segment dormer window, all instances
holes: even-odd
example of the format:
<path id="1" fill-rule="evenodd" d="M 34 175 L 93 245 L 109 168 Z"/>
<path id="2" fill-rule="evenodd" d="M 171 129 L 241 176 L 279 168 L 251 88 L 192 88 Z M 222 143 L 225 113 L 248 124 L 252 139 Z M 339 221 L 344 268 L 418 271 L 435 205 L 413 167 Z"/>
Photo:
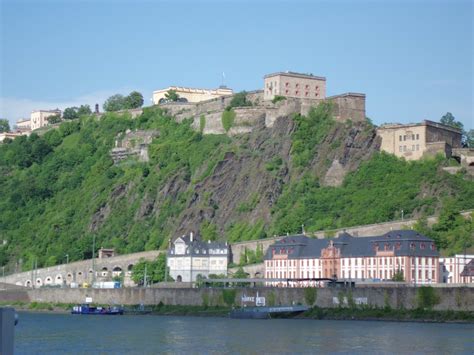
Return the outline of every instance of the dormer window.
<path id="1" fill-rule="evenodd" d="M 425 249 L 425 243 L 421 243 L 420 245 L 420 249 Z"/>
<path id="2" fill-rule="evenodd" d="M 411 250 L 415 250 L 416 245 L 415 244 L 413 241 L 411 244 L 410 242 L 410 248 Z"/>
<path id="3" fill-rule="evenodd" d="M 436 246 L 433 242 L 431 245 L 431 250 L 434 250 L 432 251 L 436 250 Z"/>

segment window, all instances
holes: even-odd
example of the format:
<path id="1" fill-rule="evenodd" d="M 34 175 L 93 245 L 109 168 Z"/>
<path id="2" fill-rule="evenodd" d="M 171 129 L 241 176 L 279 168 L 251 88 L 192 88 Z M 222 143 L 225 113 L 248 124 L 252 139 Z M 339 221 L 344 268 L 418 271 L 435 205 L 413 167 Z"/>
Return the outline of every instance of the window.
<path id="1" fill-rule="evenodd" d="M 317 92 L 319 90 L 319 86 L 317 86 L 315 88 Z"/>
<path id="2" fill-rule="evenodd" d="M 299 95 L 299 91 L 297 91 L 299 90 L 295 91 L 295 95 Z"/>
<path id="3" fill-rule="evenodd" d="M 417 144 L 416 147 L 416 151 L 419 151 L 419 144 Z"/>
<path id="4" fill-rule="evenodd" d="M 415 250 L 415 243 L 413 242 L 411 243 L 410 244 L 410 248 L 411 250 Z"/>
<path id="5" fill-rule="evenodd" d="M 305 85 L 305 89 L 309 89 L 309 85 Z"/>
<path id="6" fill-rule="evenodd" d="M 415 140 L 415 136 L 416 135 L 412 134 L 412 140 Z"/>
<path id="7" fill-rule="evenodd" d="M 416 139 L 419 140 L 419 134 L 416 134 Z"/>
<path id="8" fill-rule="evenodd" d="M 305 93 L 306 98 L 309 94 L 308 92 L 305 92 Z"/>
<path id="9" fill-rule="evenodd" d="M 403 151 L 406 152 L 407 150 L 407 146 L 403 146 Z"/>
<path id="10" fill-rule="evenodd" d="M 289 82 L 286 82 L 285 85 L 285 87 L 289 87 Z"/>
<path id="11" fill-rule="evenodd" d="M 425 249 L 425 243 L 421 243 L 420 245 L 420 249 L 423 249 L 421 250 Z"/>
<path id="12" fill-rule="evenodd" d="M 399 141 L 402 141 L 402 136 L 400 134 L 399 139 Z"/>
<path id="13" fill-rule="evenodd" d="M 288 94 L 289 92 L 289 90 L 285 90 L 285 93 Z"/>
<path id="14" fill-rule="evenodd" d="M 402 152 L 403 151 L 403 147 L 401 146 L 399 146 L 399 152 Z"/>
<path id="15" fill-rule="evenodd" d="M 406 135 L 404 135 L 403 138 L 404 141 L 406 141 Z"/>
<path id="16" fill-rule="evenodd" d="M 297 88 L 299 88 L 299 84 L 298 83 L 294 86 Z"/>
<path id="17" fill-rule="evenodd" d="M 432 274 L 432 280 L 435 280 L 435 272 L 433 269 Z"/>
<path id="18" fill-rule="evenodd" d="M 412 151 L 415 151 L 415 145 L 412 145 Z"/>
<path id="19" fill-rule="evenodd" d="M 318 93 L 315 93 L 315 97 L 318 97 Z"/>
<path id="20" fill-rule="evenodd" d="M 401 243 L 399 242 L 398 241 L 395 245 L 396 250 L 400 250 L 401 248 Z"/>

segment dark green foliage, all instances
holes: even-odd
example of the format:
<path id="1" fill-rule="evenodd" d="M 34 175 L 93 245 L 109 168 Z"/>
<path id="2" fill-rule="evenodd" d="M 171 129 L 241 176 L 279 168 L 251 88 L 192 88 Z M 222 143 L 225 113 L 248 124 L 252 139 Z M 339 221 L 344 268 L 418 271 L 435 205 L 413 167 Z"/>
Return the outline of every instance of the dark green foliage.
<path id="1" fill-rule="evenodd" d="M 243 213 L 250 212 L 254 210 L 258 204 L 260 200 L 260 196 L 257 194 L 252 194 L 249 199 L 248 201 L 242 203 L 237 207 L 237 211 L 241 213 Z"/>
<path id="2" fill-rule="evenodd" d="M 179 96 L 175 90 L 169 89 L 165 95 L 166 99 L 170 101 L 174 102 L 178 101 L 179 97 Z"/>
<path id="3" fill-rule="evenodd" d="M 222 114 L 222 124 L 225 131 L 228 132 L 232 126 L 233 126 L 236 115 L 234 111 L 232 110 L 225 110 Z"/>
<path id="4" fill-rule="evenodd" d="M 247 93 L 245 90 L 234 95 L 229 105 L 226 109 L 228 111 L 235 107 L 241 107 L 252 106 L 252 102 L 247 99 Z"/>
<path id="5" fill-rule="evenodd" d="M 61 119 L 60 115 L 52 115 L 54 116 L 49 116 L 47 119 L 48 123 L 51 124 L 55 124 L 61 122 Z"/>
<path id="6" fill-rule="evenodd" d="M 466 250 L 474 246 L 474 212 L 468 219 L 459 214 L 459 206 L 455 200 L 449 198 L 445 200 L 437 223 L 429 228 L 426 218 L 421 218 L 414 227 L 417 231 L 434 239 L 438 248 L 442 250 L 444 254 L 451 256 L 456 254 L 465 253 Z"/>
<path id="7" fill-rule="evenodd" d="M 309 287 L 304 289 L 304 295 L 305 301 L 308 306 L 312 306 L 315 304 L 317 296 L 317 289 L 313 287 Z"/>
<path id="8" fill-rule="evenodd" d="M 10 130 L 9 121 L 6 119 L 0 119 L 0 133 L 5 132 L 9 132 Z"/>
<path id="9" fill-rule="evenodd" d="M 78 108 L 77 112 L 79 116 L 87 116 L 92 114 L 92 113 L 91 109 L 89 105 L 82 105 Z"/>
<path id="10" fill-rule="evenodd" d="M 103 105 L 103 109 L 107 112 L 111 112 L 118 111 L 125 109 L 127 106 L 127 102 L 126 97 L 120 94 L 115 94 L 107 99 L 104 103 Z"/>
<path id="11" fill-rule="evenodd" d="M 398 270 L 393 274 L 392 281 L 401 282 L 405 281 L 404 279 L 404 275 L 402 271 L 400 270 Z"/>
<path id="12" fill-rule="evenodd" d="M 217 227 L 215 224 L 208 221 L 204 221 L 201 225 L 200 230 L 202 239 L 206 241 L 216 241 L 218 238 Z"/>
<path id="13" fill-rule="evenodd" d="M 142 94 L 136 91 L 132 91 L 126 98 L 126 107 L 127 109 L 131 109 L 140 108 L 143 104 L 144 103 L 143 96 Z"/>
<path id="14" fill-rule="evenodd" d="M 272 103 L 275 104 L 280 101 L 282 101 L 288 99 L 285 96 L 275 95 L 273 99 L 272 98 Z"/>
<path id="15" fill-rule="evenodd" d="M 332 105 L 329 103 L 321 103 L 309 112 L 308 117 L 297 115 L 294 118 L 297 127 L 292 135 L 293 142 L 291 152 L 294 165 L 298 167 L 307 166 L 312 160 L 317 153 L 318 144 L 322 141 L 332 127 L 334 123 L 331 112 L 332 112 Z"/>
<path id="16" fill-rule="evenodd" d="M 222 292 L 222 296 L 225 304 L 230 307 L 234 305 L 235 303 L 236 293 L 237 293 L 235 289 L 223 289 Z"/>
<path id="17" fill-rule="evenodd" d="M 67 107 L 63 112 L 63 118 L 66 120 L 70 120 L 78 118 L 79 116 L 77 107 Z"/>
<path id="18" fill-rule="evenodd" d="M 418 288 L 417 287 L 417 292 L 416 296 L 417 302 L 417 308 L 422 309 L 426 309 L 430 310 L 431 309 L 440 302 L 440 298 L 436 291 L 437 290 L 430 286 L 422 286 Z"/>
<path id="19" fill-rule="evenodd" d="M 463 130 L 464 127 L 462 123 L 456 120 L 452 113 L 448 112 L 446 114 L 441 117 L 440 122 L 441 123 L 445 125 L 450 126 L 456 128 L 460 130 Z"/>
<path id="20" fill-rule="evenodd" d="M 467 133 L 466 131 L 466 136 L 465 143 L 466 147 L 473 148 L 474 148 L 474 129 L 470 129 Z"/>
<path id="21" fill-rule="evenodd" d="M 204 130 L 206 125 L 206 119 L 205 115 L 201 115 L 200 118 L 200 131 L 202 134 Z"/>
<path id="22" fill-rule="evenodd" d="M 273 223 L 274 227 L 270 234 L 282 234 L 299 231 L 303 223 L 306 230 L 311 231 L 382 222 L 400 218 L 400 211 L 404 209 L 405 217 L 409 217 L 412 212 L 424 208 L 432 208 L 431 215 L 438 202 L 431 197 L 423 197 L 422 190 L 429 186 L 446 192 L 446 187 L 457 196 L 454 204 L 457 210 L 472 208 L 474 199 L 474 184 L 460 175 L 440 174 L 437 169 L 442 160 L 425 160 L 408 162 L 384 153 L 379 153 L 374 155 L 372 159 L 361 164 L 358 170 L 348 175 L 341 187 L 321 187 L 317 179 L 308 174 L 304 174 L 300 179 L 286 186 L 274 209 Z"/>
<path id="23" fill-rule="evenodd" d="M 134 266 L 132 270 L 132 278 L 135 283 L 139 285 L 143 285 L 145 276 L 145 265 L 146 267 L 146 274 L 147 284 L 155 283 L 165 281 L 166 265 L 166 255 L 167 254 L 163 253 L 158 256 L 156 260 L 150 261 L 142 259 L 136 264 Z M 168 275 L 168 282 L 172 278 Z"/>
<path id="24" fill-rule="evenodd" d="M 283 163 L 282 158 L 278 156 L 277 156 L 272 159 L 272 160 L 267 163 L 266 163 L 265 167 L 267 171 L 278 171 Z"/>
<path id="25" fill-rule="evenodd" d="M 263 221 L 258 221 L 255 225 L 245 221 L 242 221 L 231 224 L 226 234 L 229 242 L 243 241 L 248 240 L 252 240 L 265 238 L 267 236 L 265 230 L 265 225 Z"/>
<path id="26" fill-rule="evenodd" d="M 243 254 L 242 252 L 240 258 L 239 262 L 239 266 L 242 266 L 251 264 L 262 263 L 264 258 L 263 247 L 261 244 L 258 244 L 256 250 L 252 250 L 245 248 Z"/>

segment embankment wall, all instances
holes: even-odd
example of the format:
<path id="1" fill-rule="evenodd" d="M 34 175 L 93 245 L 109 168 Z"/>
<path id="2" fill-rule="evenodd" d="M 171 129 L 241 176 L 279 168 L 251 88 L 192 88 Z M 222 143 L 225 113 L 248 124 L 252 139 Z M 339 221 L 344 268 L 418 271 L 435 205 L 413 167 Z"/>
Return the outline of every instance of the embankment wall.
<path id="1" fill-rule="evenodd" d="M 152 305 L 162 303 L 166 305 L 224 305 L 223 294 L 228 291 L 218 288 L 189 288 L 185 289 L 145 288 L 127 288 L 123 289 L 41 289 L 20 291 L 16 290 L 0 292 L 0 302 L 15 301 L 61 303 L 83 303 L 86 297 L 91 297 L 93 303 L 106 304 L 119 304 L 128 305 L 139 304 Z M 351 303 L 351 301 L 365 303 L 372 306 L 412 309 L 417 307 L 420 288 L 400 286 L 398 287 L 357 287 L 352 289 L 322 288 L 315 289 L 317 294 L 316 301 L 317 306 L 327 308 L 338 307 L 341 301 L 343 307 Z M 235 304 L 239 304 L 240 297 L 244 294 L 248 296 L 255 296 L 257 292 L 266 298 L 268 305 L 287 305 L 295 303 L 307 304 L 305 288 L 235 288 Z M 444 287 L 433 289 L 439 301 L 434 307 L 435 310 L 455 310 L 474 311 L 474 287 Z"/>

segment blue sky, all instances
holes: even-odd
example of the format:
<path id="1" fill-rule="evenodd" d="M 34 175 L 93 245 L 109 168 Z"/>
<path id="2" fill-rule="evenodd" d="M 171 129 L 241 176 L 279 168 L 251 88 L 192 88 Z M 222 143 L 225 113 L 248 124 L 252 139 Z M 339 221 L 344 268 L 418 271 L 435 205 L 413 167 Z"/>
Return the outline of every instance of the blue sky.
<path id="1" fill-rule="evenodd" d="M 219 86 L 225 71 L 227 85 L 237 91 L 263 88 L 263 76 L 268 73 L 287 70 L 310 73 L 327 77 L 327 95 L 348 92 L 362 92 L 367 94 L 367 114 L 377 124 L 388 122 L 415 122 L 425 119 L 438 120 L 448 110 L 468 128 L 474 128 L 473 101 L 473 1 L 217 1 L 187 2 L 178 1 L 46 0 L 27 1 L 17 0 L 0 0 L 0 115 L 13 122 L 22 117 L 28 117 L 32 109 L 62 108 L 73 105 L 102 103 L 109 95 L 139 90 L 144 94 L 146 104 L 150 103 L 151 91 L 172 85 L 211 88 Z"/>

